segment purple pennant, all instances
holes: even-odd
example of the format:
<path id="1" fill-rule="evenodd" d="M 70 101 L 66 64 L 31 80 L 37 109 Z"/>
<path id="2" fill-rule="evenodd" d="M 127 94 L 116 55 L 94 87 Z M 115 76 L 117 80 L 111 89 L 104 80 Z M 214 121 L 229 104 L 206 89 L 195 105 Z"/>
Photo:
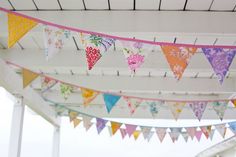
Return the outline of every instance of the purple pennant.
<path id="1" fill-rule="evenodd" d="M 207 105 L 207 102 L 193 102 L 189 103 L 189 105 L 193 111 L 195 116 L 197 117 L 199 121 L 200 121 Z"/>
<path id="2" fill-rule="evenodd" d="M 214 48 L 202 48 L 203 52 L 207 58 L 211 65 L 214 71 L 218 78 L 220 83 L 222 84 L 226 74 L 228 74 L 227 73 L 235 55 L 236 51 L 236 49 L 232 49 Z"/>
<path id="3" fill-rule="evenodd" d="M 99 135 L 104 128 L 105 128 L 106 124 L 108 121 L 100 118 L 96 118 L 97 124 L 96 122 L 96 126 L 98 133 Z"/>
<path id="4" fill-rule="evenodd" d="M 138 127 L 135 125 L 125 124 L 126 128 L 126 131 L 129 136 L 130 137 L 136 129 Z"/>

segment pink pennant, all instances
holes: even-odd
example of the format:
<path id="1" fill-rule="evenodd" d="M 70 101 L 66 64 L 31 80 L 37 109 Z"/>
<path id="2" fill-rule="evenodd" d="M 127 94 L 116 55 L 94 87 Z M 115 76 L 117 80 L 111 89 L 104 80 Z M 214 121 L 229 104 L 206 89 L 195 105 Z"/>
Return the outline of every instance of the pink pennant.
<path id="1" fill-rule="evenodd" d="M 161 142 L 162 142 L 166 134 L 166 128 L 156 128 L 156 133 L 160 141 Z"/>
<path id="2" fill-rule="evenodd" d="M 136 129 L 138 127 L 135 125 L 125 124 L 126 128 L 126 131 L 129 136 L 130 137 Z"/>
<path id="3" fill-rule="evenodd" d="M 199 121 L 200 121 L 205 110 L 207 105 L 207 102 L 191 102 L 193 103 L 189 103 L 189 105 L 193 111 L 195 116 L 197 117 Z"/>
<path id="4" fill-rule="evenodd" d="M 123 140 L 127 134 L 127 133 L 126 129 L 120 128 L 120 132 L 122 137 Z"/>
<path id="5" fill-rule="evenodd" d="M 191 138 L 192 140 L 194 137 L 196 132 L 196 128 L 194 127 L 187 127 L 189 128 L 185 128 L 187 132 Z"/>
<path id="6" fill-rule="evenodd" d="M 195 135 L 198 141 L 199 142 L 201 138 L 202 132 L 203 131 L 196 131 Z"/>

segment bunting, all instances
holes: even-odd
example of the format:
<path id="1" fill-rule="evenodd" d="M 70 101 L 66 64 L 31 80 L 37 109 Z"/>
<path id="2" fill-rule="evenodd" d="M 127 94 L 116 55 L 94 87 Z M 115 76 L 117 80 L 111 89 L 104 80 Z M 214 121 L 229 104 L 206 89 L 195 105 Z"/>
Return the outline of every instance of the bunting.
<path id="1" fill-rule="evenodd" d="M 96 123 L 97 121 L 96 126 L 98 134 L 100 134 L 102 130 L 103 130 L 106 125 L 106 124 L 108 121 L 100 118 L 96 118 Z"/>
<path id="2" fill-rule="evenodd" d="M 204 135 L 205 135 L 206 139 L 208 139 L 211 133 L 211 126 L 203 126 L 199 128 L 201 129 L 201 130 Z"/>
<path id="3" fill-rule="evenodd" d="M 178 80 L 182 77 L 182 75 L 187 67 L 192 56 L 196 53 L 197 49 L 198 48 L 191 47 L 187 47 L 166 45 L 162 45 L 161 47 L 164 54 L 169 64 L 171 69 L 173 72 L 175 76 Z"/>
<path id="4" fill-rule="evenodd" d="M 44 32 L 44 33 L 45 55 L 47 60 L 53 57 L 62 49 L 64 45 L 64 41 L 65 39 L 69 39 L 71 35 L 71 32 L 68 30 L 61 29 L 56 27 L 45 25 L 43 30 Z"/>
<path id="5" fill-rule="evenodd" d="M 75 128 L 80 124 L 82 120 L 76 118 L 73 120 L 74 128 Z"/>
<path id="6" fill-rule="evenodd" d="M 152 137 L 154 134 L 154 132 L 153 131 L 149 131 L 151 132 L 147 135 L 146 140 L 149 142 Z"/>
<path id="7" fill-rule="evenodd" d="M 151 130 L 153 128 L 149 127 L 140 126 L 141 130 L 143 134 L 144 139 L 146 139 L 150 136 Z"/>
<path id="8" fill-rule="evenodd" d="M 85 88 L 81 88 L 82 95 L 84 103 L 84 106 L 86 106 L 92 101 L 96 98 L 99 93 L 99 92 L 89 89 Z"/>
<path id="9" fill-rule="evenodd" d="M 103 94 L 103 98 L 106 106 L 107 112 L 110 113 L 110 112 L 117 102 L 119 101 L 120 97 L 121 96 L 108 94 Z"/>
<path id="10" fill-rule="evenodd" d="M 133 132 L 133 136 L 135 140 L 137 140 L 140 134 L 140 132 L 141 131 L 137 130 Z"/>
<path id="11" fill-rule="evenodd" d="M 236 134 L 236 122 L 230 122 L 229 124 L 228 122 L 230 130 L 235 134 Z"/>
<path id="12" fill-rule="evenodd" d="M 173 116 L 175 119 L 176 120 L 177 120 L 179 116 L 182 111 L 183 107 L 184 109 L 185 103 L 181 102 L 169 102 L 169 104 L 168 104 L 170 107 L 171 113 L 172 111 Z"/>
<path id="13" fill-rule="evenodd" d="M 29 70 L 23 68 L 22 70 L 23 82 L 23 88 L 27 87 L 29 84 L 39 76 L 40 75 Z"/>
<path id="14" fill-rule="evenodd" d="M 202 48 L 203 52 L 210 63 L 214 71 L 217 76 L 220 83 L 222 84 L 225 77 L 234 58 L 236 51 L 236 49 L 232 49 L 214 48 Z"/>
<path id="15" fill-rule="evenodd" d="M 126 60 L 127 63 L 130 69 L 130 70 L 134 71 L 139 68 L 143 64 L 145 59 L 150 51 L 152 50 L 152 46 L 150 45 L 138 42 L 125 41 L 121 41 L 121 42 L 123 46 L 123 52 L 125 56 Z"/>
<path id="16" fill-rule="evenodd" d="M 120 132 L 122 137 L 123 140 L 127 134 L 127 133 L 126 129 L 120 128 Z"/>
<path id="17" fill-rule="evenodd" d="M 111 125 L 112 135 L 113 135 L 117 132 L 118 128 L 119 130 L 122 124 L 120 123 L 111 121 L 111 123 L 110 121 Z"/>
<path id="18" fill-rule="evenodd" d="M 220 125 L 215 125 L 216 130 L 218 131 L 220 135 L 224 138 L 226 133 L 226 129 L 225 124 L 218 124 Z"/>
<path id="19" fill-rule="evenodd" d="M 193 140 L 194 137 L 196 133 L 196 127 L 187 127 L 189 128 L 185 128 L 188 134 L 191 138 Z"/>
<path id="20" fill-rule="evenodd" d="M 10 48 L 18 41 L 29 31 L 37 25 L 37 22 L 33 20 L 27 18 L 21 17 L 23 16 L 18 16 L 14 14 L 8 13 L 8 48 Z"/>
<path id="21" fill-rule="evenodd" d="M 187 132 L 181 132 L 181 134 L 182 136 L 186 143 L 188 140 L 189 136 Z"/>
<path id="22" fill-rule="evenodd" d="M 200 140 L 202 135 L 202 131 L 201 130 L 197 130 L 195 134 L 196 137 L 199 143 Z"/>
<path id="23" fill-rule="evenodd" d="M 61 83 L 60 85 L 60 89 L 61 95 L 65 98 L 63 99 L 67 100 L 70 94 L 73 93 L 73 86 L 63 83 Z"/>
<path id="24" fill-rule="evenodd" d="M 235 108 L 236 106 L 236 99 L 232 100 L 231 101 Z"/>
<path id="25" fill-rule="evenodd" d="M 228 102 L 222 101 L 220 102 L 214 102 L 212 103 L 213 107 L 213 108 L 217 114 L 221 121 L 222 120 L 223 120 L 224 115 L 225 111 L 227 108 Z"/>
<path id="26" fill-rule="evenodd" d="M 78 113 L 78 112 L 73 111 L 69 111 L 69 115 L 70 121 L 71 122 L 75 119 L 76 119 L 79 114 Z"/>
<path id="27" fill-rule="evenodd" d="M 131 114 L 133 114 L 140 105 L 142 103 L 142 99 L 131 98 L 127 97 L 123 97 L 126 101 Z"/>
<path id="28" fill-rule="evenodd" d="M 215 129 L 212 129 L 209 136 L 211 141 L 212 141 L 215 131 Z"/>
<path id="29" fill-rule="evenodd" d="M 189 103 L 189 105 L 193 111 L 193 112 L 196 117 L 200 121 L 205 110 L 207 105 L 207 102 L 191 102 L 193 103 Z"/>
<path id="30" fill-rule="evenodd" d="M 83 125 L 86 130 L 87 132 L 93 124 L 91 121 L 92 119 L 93 118 L 85 115 L 82 116 L 83 121 Z"/>
<path id="31" fill-rule="evenodd" d="M 113 136 L 111 127 L 109 126 L 107 126 L 110 137 L 112 137 Z"/>
<path id="32" fill-rule="evenodd" d="M 164 104 L 164 101 L 150 101 L 152 102 L 146 101 L 146 103 L 149 107 L 149 110 L 153 118 L 155 118 L 157 115 L 159 111 L 160 106 Z"/>
<path id="33" fill-rule="evenodd" d="M 137 127 L 137 125 L 135 125 L 125 124 L 126 127 L 126 131 L 129 136 L 130 137 L 136 129 Z"/>
<path id="34" fill-rule="evenodd" d="M 156 128 L 156 133 L 160 141 L 161 142 L 162 142 L 166 134 L 166 129 L 168 128 Z"/>
<path id="35" fill-rule="evenodd" d="M 169 132 L 169 134 L 171 138 L 173 143 L 178 140 L 178 138 L 182 129 L 183 128 L 170 128 L 171 132 Z"/>
<path id="36" fill-rule="evenodd" d="M 57 81 L 51 78 L 44 76 L 42 77 L 41 78 L 41 91 L 43 92 L 53 87 L 57 82 Z"/>

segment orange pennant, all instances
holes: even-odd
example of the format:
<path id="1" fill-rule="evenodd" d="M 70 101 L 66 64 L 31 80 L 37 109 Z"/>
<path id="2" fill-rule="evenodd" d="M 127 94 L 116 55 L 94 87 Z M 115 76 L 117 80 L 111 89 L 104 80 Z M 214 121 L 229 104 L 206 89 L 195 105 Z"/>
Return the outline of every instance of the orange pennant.
<path id="1" fill-rule="evenodd" d="M 39 74 L 33 72 L 23 68 L 22 70 L 23 82 L 23 88 L 27 87 L 31 82 L 39 76 Z"/>
<path id="2" fill-rule="evenodd" d="M 82 95 L 84 103 L 85 107 L 86 106 L 92 101 L 96 98 L 99 93 L 99 92 L 94 91 L 94 90 L 83 88 L 81 88 Z"/>
<path id="3" fill-rule="evenodd" d="M 137 140 L 141 132 L 137 130 L 133 132 L 134 139 Z"/>
<path id="4" fill-rule="evenodd" d="M 73 120 L 74 128 L 75 128 L 80 124 L 81 120 L 76 118 Z"/>
<path id="5" fill-rule="evenodd" d="M 167 45 L 163 45 L 162 47 L 161 45 L 162 50 L 164 53 L 169 64 L 171 69 L 173 72 L 175 76 L 178 80 L 182 77 L 182 75 L 188 64 L 192 56 L 196 53 L 197 49 L 198 48 L 190 47 L 183 47 Z"/>
<path id="6" fill-rule="evenodd" d="M 230 101 L 233 103 L 234 107 L 236 107 L 236 99 Z"/>
<path id="7" fill-rule="evenodd" d="M 113 136 L 121 126 L 123 124 L 116 122 L 112 122 L 111 120 L 111 127 Z"/>
<path id="8" fill-rule="evenodd" d="M 70 122 L 71 122 L 75 119 L 77 118 L 78 114 L 78 113 L 74 111 L 70 111 L 69 114 Z"/>
<path id="9" fill-rule="evenodd" d="M 38 24 L 34 21 L 30 19 L 29 19 L 19 16 L 9 13 L 8 14 L 8 48 L 10 48 L 19 40 L 29 31 Z"/>

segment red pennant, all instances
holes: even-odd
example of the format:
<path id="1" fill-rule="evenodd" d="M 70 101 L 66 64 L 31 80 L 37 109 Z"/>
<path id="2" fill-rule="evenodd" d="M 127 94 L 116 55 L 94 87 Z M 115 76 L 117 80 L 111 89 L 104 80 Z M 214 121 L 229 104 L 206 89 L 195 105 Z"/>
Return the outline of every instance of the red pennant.
<path id="1" fill-rule="evenodd" d="M 95 47 L 89 46 L 87 46 L 85 52 L 86 50 L 86 56 L 88 65 L 88 69 L 91 70 L 93 67 L 101 57 L 102 56 L 99 49 Z"/>

